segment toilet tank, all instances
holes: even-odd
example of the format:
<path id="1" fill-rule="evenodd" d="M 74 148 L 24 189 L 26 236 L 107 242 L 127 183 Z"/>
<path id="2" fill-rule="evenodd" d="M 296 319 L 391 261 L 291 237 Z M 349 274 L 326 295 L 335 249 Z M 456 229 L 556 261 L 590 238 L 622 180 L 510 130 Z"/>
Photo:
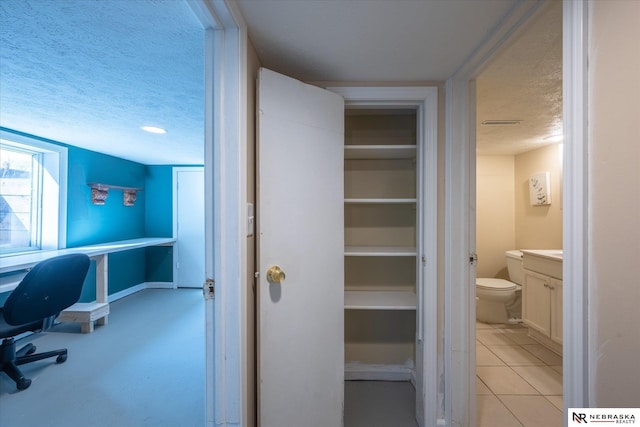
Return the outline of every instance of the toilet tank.
<path id="1" fill-rule="evenodd" d="M 505 252 L 507 267 L 510 281 L 520 285 L 522 284 L 524 279 L 523 266 L 522 258 L 523 256 L 522 252 L 518 250 L 511 250 Z"/>

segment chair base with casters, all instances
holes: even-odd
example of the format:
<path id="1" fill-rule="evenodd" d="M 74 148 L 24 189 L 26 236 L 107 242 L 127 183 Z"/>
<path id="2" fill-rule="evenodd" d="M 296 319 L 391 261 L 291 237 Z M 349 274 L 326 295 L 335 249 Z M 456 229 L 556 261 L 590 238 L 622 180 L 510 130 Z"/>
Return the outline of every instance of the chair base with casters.
<path id="1" fill-rule="evenodd" d="M 31 383 L 31 379 L 26 378 L 18 367 L 20 365 L 53 357 L 56 357 L 56 363 L 62 363 L 66 361 L 67 357 L 67 349 L 62 349 L 35 354 L 36 346 L 31 343 L 27 344 L 20 349 L 16 351 L 16 343 L 14 338 L 5 338 L 0 346 L 0 370 L 6 373 L 16 384 L 18 390 L 23 390 L 28 388 Z"/>
<path id="2" fill-rule="evenodd" d="M 31 380 L 25 377 L 18 366 L 35 361 L 56 357 L 56 363 L 64 363 L 67 358 L 67 348 L 39 353 L 35 353 L 36 347 L 31 342 L 16 351 L 16 337 L 26 332 L 41 332 L 49 328 L 61 311 L 69 307 L 78 301 L 90 261 L 86 255 L 78 254 L 71 254 L 52 258 L 38 263 L 27 273 L 18 286 L 9 296 L 0 310 L 0 339 L 3 339 L 0 349 L 0 371 L 5 372 L 16 384 L 18 390 L 27 389 L 31 384 Z"/>

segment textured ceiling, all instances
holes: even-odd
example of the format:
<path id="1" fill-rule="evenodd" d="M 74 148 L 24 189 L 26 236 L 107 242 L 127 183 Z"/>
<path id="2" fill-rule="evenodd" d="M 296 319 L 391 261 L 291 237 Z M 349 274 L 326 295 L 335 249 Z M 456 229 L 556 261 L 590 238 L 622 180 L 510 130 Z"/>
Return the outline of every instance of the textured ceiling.
<path id="1" fill-rule="evenodd" d="M 203 40 L 203 29 L 185 0 L 0 0 L 0 126 L 148 164 L 201 164 L 203 160 Z M 444 80 L 458 68 L 518 0 L 429 1 L 401 0 L 236 0 L 263 65 L 306 81 L 367 81 L 386 82 Z M 530 25 L 513 44 L 491 63 L 478 80 L 479 100 L 478 113 L 479 119 L 521 119 L 525 122 L 512 129 L 478 128 L 479 151 L 507 154 L 515 152 L 518 140 L 532 143 L 558 127 L 560 111 L 560 32 L 556 18 L 555 24 Z M 140 130 L 141 125 L 155 125 L 168 129 L 165 135 L 151 135 Z"/>
<path id="2" fill-rule="evenodd" d="M 189 6 L 184 1 L 168 0 L 101 1 L 87 0 L 1 0 L 0 8 L 0 125 L 13 129 L 147 164 L 201 164 L 203 160 L 203 91 L 203 54 L 204 32 Z M 166 135 L 154 135 L 140 130 L 142 125 L 154 125 L 167 129 Z"/>
<path id="3" fill-rule="evenodd" d="M 549 2 L 491 62 L 477 79 L 477 154 L 498 154 L 511 155 L 524 152 L 557 142 L 552 137 L 562 135 L 562 2 Z M 523 120 L 519 125 L 497 126 L 487 126 L 480 124 L 487 120 Z"/>

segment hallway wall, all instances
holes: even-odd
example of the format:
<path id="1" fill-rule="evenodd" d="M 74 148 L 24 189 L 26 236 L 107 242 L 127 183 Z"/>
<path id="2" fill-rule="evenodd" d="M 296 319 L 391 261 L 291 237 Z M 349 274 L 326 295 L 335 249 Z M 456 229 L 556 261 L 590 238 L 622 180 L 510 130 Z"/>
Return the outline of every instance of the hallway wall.
<path id="1" fill-rule="evenodd" d="M 637 356 L 640 352 L 640 309 L 638 311 L 640 266 L 637 257 L 640 252 L 640 169 L 640 79 L 640 2 L 611 0 L 590 2 L 590 17 L 588 109 L 589 123 L 588 137 L 589 149 L 589 260 L 589 337 L 591 405 L 599 407 L 640 407 L 640 371 L 637 366 Z"/>

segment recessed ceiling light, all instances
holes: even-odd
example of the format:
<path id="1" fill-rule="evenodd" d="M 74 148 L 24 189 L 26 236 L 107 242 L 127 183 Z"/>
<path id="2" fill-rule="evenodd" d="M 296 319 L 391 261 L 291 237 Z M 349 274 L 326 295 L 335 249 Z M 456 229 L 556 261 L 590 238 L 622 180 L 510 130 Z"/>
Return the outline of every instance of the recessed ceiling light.
<path id="1" fill-rule="evenodd" d="M 141 129 L 147 132 L 157 134 L 165 134 L 168 132 L 164 129 L 159 127 L 151 126 L 142 126 Z"/>
<path id="2" fill-rule="evenodd" d="M 486 120 L 480 123 L 483 125 L 488 126 L 502 126 L 517 125 L 523 122 L 523 120 Z"/>

